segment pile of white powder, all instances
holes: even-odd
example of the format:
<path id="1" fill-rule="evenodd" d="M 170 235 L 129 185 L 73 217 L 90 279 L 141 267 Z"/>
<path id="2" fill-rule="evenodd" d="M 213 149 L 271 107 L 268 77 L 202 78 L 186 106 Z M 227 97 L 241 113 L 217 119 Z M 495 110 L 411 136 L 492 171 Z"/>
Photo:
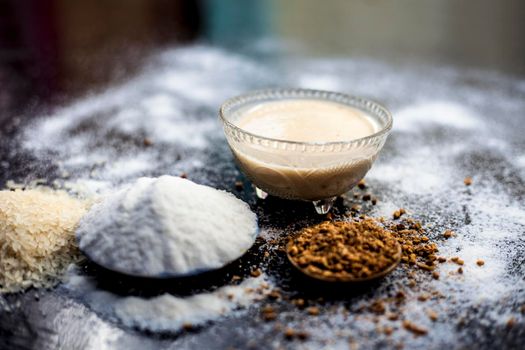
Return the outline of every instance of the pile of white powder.
<path id="1" fill-rule="evenodd" d="M 156 178 L 140 178 L 134 183 L 107 197 L 93 207 L 82 219 L 77 232 L 79 246 L 92 260 L 105 267 L 132 275 L 143 276 L 181 276 L 221 267 L 244 254 L 254 242 L 257 230 L 256 217 L 247 204 L 240 200 L 230 193 L 194 183 L 183 178 L 167 176 Z"/>

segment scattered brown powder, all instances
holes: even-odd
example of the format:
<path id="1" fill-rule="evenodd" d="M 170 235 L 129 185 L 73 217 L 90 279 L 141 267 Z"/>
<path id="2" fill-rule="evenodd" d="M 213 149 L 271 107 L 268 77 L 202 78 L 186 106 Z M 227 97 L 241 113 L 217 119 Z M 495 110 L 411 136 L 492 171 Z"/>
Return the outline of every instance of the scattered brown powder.
<path id="1" fill-rule="evenodd" d="M 234 185 L 236 190 L 238 191 L 242 191 L 244 188 L 243 182 L 241 181 L 235 181 Z"/>
<path id="2" fill-rule="evenodd" d="M 427 294 L 422 294 L 420 295 L 419 295 L 417 299 L 418 299 L 418 300 L 423 302 L 428 300 L 431 297 Z"/>
<path id="3" fill-rule="evenodd" d="M 456 256 L 454 257 L 453 258 L 452 256 L 451 261 L 459 265 L 464 265 L 464 261 L 458 257 Z"/>
<path id="4" fill-rule="evenodd" d="M 403 291 L 399 291 L 397 292 L 395 297 L 396 301 L 401 301 L 405 299 L 406 297 L 405 293 Z"/>
<path id="5" fill-rule="evenodd" d="M 307 332 L 299 330 L 295 330 L 291 328 L 286 328 L 284 332 L 284 335 L 287 340 L 292 340 L 295 338 L 299 339 L 300 340 L 304 340 L 308 339 L 310 335 Z"/>
<path id="6" fill-rule="evenodd" d="M 303 340 L 305 340 L 309 338 L 310 336 L 311 335 L 307 332 L 303 331 L 296 331 L 296 335 L 298 339 Z"/>
<path id="7" fill-rule="evenodd" d="M 241 280 L 242 278 L 238 275 L 233 275 L 231 279 L 232 282 Z"/>
<path id="8" fill-rule="evenodd" d="M 262 273 L 261 269 L 257 268 L 257 269 L 251 271 L 250 273 L 252 277 L 257 277 L 261 275 Z"/>
<path id="9" fill-rule="evenodd" d="M 410 218 L 407 218 L 397 223 L 393 223 L 388 226 L 389 230 L 395 235 L 402 248 L 402 256 L 401 261 L 410 265 L 416 265 L 421 269 L 429 272 L 435 270 L 435 261 L 438 259 L 436 255 L 438 251 L 437 245 L 429 240 L 425 234 L 425 230 L 419 222 Z"/>
<path id="10" fill-rule="evenodd" d="M 438 315 L 435 311 L 431 310 L 427 310 L 427 314 L 430 320 L 434 322 L 438 320 Z"/>
<path id="11" fill-rule="evenodd" d="M 309 315 L 315 316 L 319 315 L 320 311 L 318 307 L 314 306 L 310 307 L 309 306 L 306 310 Z"/>
<path id="12" fill-rule="evenodd" d="M 386 307 L 384 302 L 380 300 L 376 300 L 370 305 L 369 310 L 378 315 L 381 315 L 385 313 L 386 311 Z"/>
<path id="13" fill-rule="evenodd" d="M 300 308 L 305 306 L 305 300 L 301 298 L 297 298 L 299 299 L 294 299 L 292 300 L 292 304 L 293 304 L 298 307 Z"/>
<path id="14" fill-rule="evenodd" d="M 399 319 L 399 314 L 395 313 L 390 313 L 387 315 L 387 319 L 391 321 L 395 321 Z"/>
<path id="15" fill-rule="evenodd" d="M 273 290 L 268 294 L 268 298 L 272 300 L 282 299 L 282 295 L 281 294 L 278 290 Z"/>
<path id="16" fill-rule="evenodd" d="M 407 320 L 404 320 L 402 324 L 405 329 L 411 332 L 415 335 L 418 336 L 425 335 L 429 332 L 428 331 L 427 329 L 417 325 Z"/>
<path id="17" fill-rule="evenodd" d="M 397 210 L 393 213 L 393 219 L 397 220 L 398 219 L 407 212 L 406 211 L 404 208 L 401 208 Z"/>
<path id="18" fill-rule="evenodd" d="M 432 271 L 436 268 L 432 265 L 428 265 L 425 263 L 420 262 L 416 262 L 416 265 L 420 268 L 424 270 L 431 271 Z"/>
<path id="19" fill-rule="evenodd" d="M 351 211 L 356 212 L 360 211 L 361 210 L 361 206 L 357 204 L 354 204 L 350 209 Z"/>
<path id="20" fill-rule="evenodd" d="M 286 339 L 291 340 L 293 339 L 295 335 L 295 331 L 291 328 L 286 328 L 284 332 L 284 335 Z"/>
<path id="21" fill-rule="evenodd" d="M 272 321 L 276 319 L 277 318 L 277 314 L 275 310 L 270 306 L 266 306 L 262 308 L 261 311 L 262 316 L 265 321 Z"/>
<path id="22" fill-rule="evenodd" d="M 444 237 L 448 239 L 449 238 L 453 237 L 454 236 L 454 232 L 451 230 L 446 230 L 443 234 Z"/>

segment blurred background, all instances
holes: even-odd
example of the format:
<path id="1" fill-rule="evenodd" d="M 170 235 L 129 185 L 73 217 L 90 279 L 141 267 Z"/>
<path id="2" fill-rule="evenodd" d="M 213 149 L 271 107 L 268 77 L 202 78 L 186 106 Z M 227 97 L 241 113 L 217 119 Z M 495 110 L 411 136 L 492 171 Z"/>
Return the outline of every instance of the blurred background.
<path id="1" fill-rule="evenodd" d="M 59 0 L 0 0 L 0 111 L 15 110 L 28 103 L 28 98 L 35 97 L 40 101 L 76 96 L 132 74 L 150 54 L 163 48 L 194 43 L 206 43 L 248 53 L 255 47 L 277 47 L 288 56 L 368 57 L 393 62 L 425 62 L 479 68 L 520 76 L 525 75 L 525 1 L 521 0 L 397 0 L 332 0 L 328 1 L 308 0 L 97 0 L 81 1 Z"/>

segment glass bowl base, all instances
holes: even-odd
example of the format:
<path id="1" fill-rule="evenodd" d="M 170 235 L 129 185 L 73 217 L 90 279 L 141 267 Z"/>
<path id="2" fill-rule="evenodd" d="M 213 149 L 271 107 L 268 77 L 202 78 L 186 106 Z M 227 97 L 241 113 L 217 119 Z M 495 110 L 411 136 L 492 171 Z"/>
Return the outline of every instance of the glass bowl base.
<path id="1" fill-rule="evenodd" d="M 333 197 L 329 198 L 315 201 L 311 201 L 317 213 L 321 215 L 327 214 L 331 209 L 335 200 L 336 200 L 336 197 Z M 256 196 L 260 199 L 265 199 L 268 197 L 268 193 L 255 186 L 255 192 Z"/>

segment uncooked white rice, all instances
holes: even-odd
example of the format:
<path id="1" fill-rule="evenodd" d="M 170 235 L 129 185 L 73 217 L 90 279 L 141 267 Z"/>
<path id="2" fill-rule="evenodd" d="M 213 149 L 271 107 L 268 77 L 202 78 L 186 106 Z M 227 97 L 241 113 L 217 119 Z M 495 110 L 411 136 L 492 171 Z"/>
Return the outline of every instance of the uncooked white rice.
<path id="1" fill-rule="evenodd" d="M 13 191 L 9 190 L 0 191 L 0 292 L 14 292 L 31 287 L 50 287 L 55 284 L 68 265 L 78 257 L 75 241 L 74 231 L 80 219 L 87 210 L 87 203 L 69 196 L 66 192 L 42 188 L 24 190 L 18 189 Z"/>

